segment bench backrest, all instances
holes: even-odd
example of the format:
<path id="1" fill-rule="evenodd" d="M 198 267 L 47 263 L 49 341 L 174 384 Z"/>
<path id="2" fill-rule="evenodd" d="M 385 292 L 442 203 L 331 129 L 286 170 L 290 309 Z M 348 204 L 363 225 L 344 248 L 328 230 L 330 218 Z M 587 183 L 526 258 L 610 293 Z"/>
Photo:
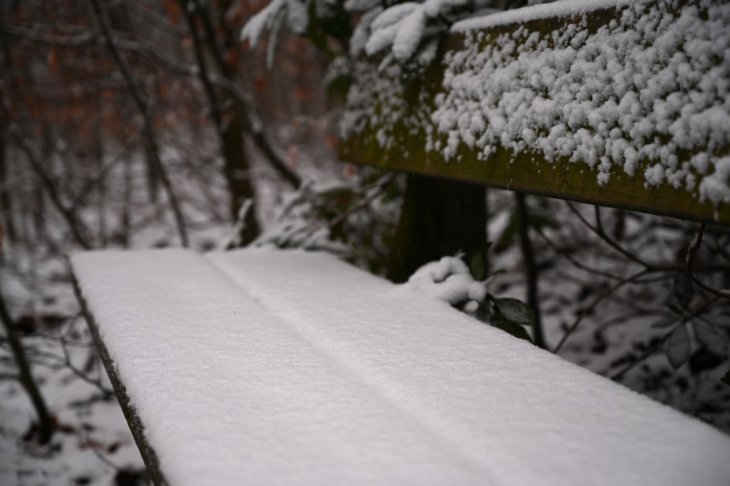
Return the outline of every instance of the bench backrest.
<path id="1" fill-rule="evenodd" d="M 355 78 L 357 96 L 350 99 L 340 156 L 345 160 L 378 167 L 464 180 L 531 193 L 689 219 L 730 224 L 730 77 L 730 5 L 722 0 L 694 1 L 568 1 L 508 11 L 456 24 L 440 50 L 439 59 L 418 80 L 403 83 L 400 68 L 395 63 Z"/>

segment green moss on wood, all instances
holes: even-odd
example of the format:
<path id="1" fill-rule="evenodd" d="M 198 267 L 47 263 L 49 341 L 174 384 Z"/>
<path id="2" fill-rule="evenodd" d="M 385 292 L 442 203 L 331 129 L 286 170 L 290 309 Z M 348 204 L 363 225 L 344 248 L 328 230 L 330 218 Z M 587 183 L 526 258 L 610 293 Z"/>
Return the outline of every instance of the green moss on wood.
<path id="1" fill-rule="evenodd" d="M 409 85 L 404 98 L 408 104 L 402 122 L 397 123 L 390 134 L 392 142 L 388 148 L 381 147 L 376 139 L 374 127 L 367 127 L 364 131 L 341 142 L 340 157 L 344 160 L 376 167 L 480 183 L 490 186 L 552 197 L 698 221 L 713 222 L 730 225 L 730 207 L 723 205 L 717 208 L 709 202 L 701 202 L 695 194 L 684 189 L 677 189 L 667 183 L 657 186 L 647 186 L 643 177 L 644 170 L 650 165 L 647 160 L 637 168 L 633 177 L 618 168 L 612 171 L 609 181 L 603 186 L 598 184 L 596 171 L 583 162 L 572 162 L 566 158 L 549 161 L 540 153 L 517 153 L 500 147 L 486 160 L 478 160 L 479 149 L 461 144 L 455 157 L 447 161 L 441 152 L 425 151 L 427 129 L 435 133 L 435 127 L 420 126 L 415 130 L 406 120 L 427 119 L 435 105 L 435 97 L 442 89 L 443 63 L 437 62 L 428 70 L 423 79 Z M 529 30 L 547 34 L 572 20 L 563 18 L 531 21 L 521 25 Z M 589 28 L 597 29 L 619 14 L 617 9 L 604 9 L 589 14 L 586 20 Z M 441 48 L 441 59 L 447 50 L 463 49 L 464 35 L 457 32 L 446 39 Z M 489 42 L 498 34 L 515 30 L 520 24 L 495 27 L 485 31 L 483 42 Z M 678 154 L 682 160 L 688 160 L 692 153 Z"/>

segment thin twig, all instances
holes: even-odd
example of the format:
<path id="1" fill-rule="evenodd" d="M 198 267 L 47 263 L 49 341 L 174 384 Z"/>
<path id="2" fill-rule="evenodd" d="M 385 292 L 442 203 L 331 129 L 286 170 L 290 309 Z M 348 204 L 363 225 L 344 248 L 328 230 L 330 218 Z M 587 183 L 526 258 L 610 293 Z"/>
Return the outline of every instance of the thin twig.
<path id="1" fill-rule="evenodd" d="M 558 246 L 556 242 L 549 238 L 543 229 L 538 226 L 534 228 L 544 241 L 558 253 L 565 258 L 572 264 L 578 268 L 592 274 L 615 280 L 623 280 L 623 277 L 601 270 L 590 267 L 588 265 L 584 264 L 571 255 L 571 252 Z"/>
<path id="2" fill-rule="evenodd" d="M 85 373 L 79 369 L 72 363 L 71 358 L 66 345 L 65 338 L 61 335 L 59 339 L 64 357 L 64 364 L 72 373 L 85 382 L 97 388 L 102 393 L 104 397 L 110 397 L 114 395 L 113 391 L 105 387 L 102 383 L 100 377 L 95 380 L 91 378 Z"/>
<path id="3" fill-rule="evenodd" d="M 66 206 L 63 201 L 56 185 L 46 171 L 30 147 L 24 141 L 23 136 L 18 133 L 16 127 L 11 126 L 10 133 L 15 143 L 25 155 L 29 162 L 33 171 L 40 181 L 54 206 L 66 222 L 76 243 L 84 249 L 89 249 L 93 247 L 87 238 L 88 230 L 72 208 Z M 2 116 L 7 116 L 8 112 L 1 106 Z"/>
<path id="4" fill-rule="evenodd" d="M 601 226 L 595 226 L 588 221 L 574 206 L 571 202 L 566 202 L 568 206 L 581 222 L 600 238 L 608 244 L 612 248 L 630 260 L 640 265 L 648 270 L 658 270 L 660 267 L 654 264 L 646 262 L 624 248 L 617 242 L 603 231 Z M 601 214 L 597 209 L 596 213 L 597 217 Z M 598 224 L 601 225 L 600 220 L 598 220 Z"/>
<path id="5" fill-rule="evenodd" d="M 716 289 L 704 284 L 694 273 L 694 266 L 697 255 L 701 247 L 706 226 L 706 224 L 702 223 L 699 228 L 698 232 L 688 248 L 686 257 L 688 276 L 693 283 L 706 292 L 718 297 L 730 300 L 730 292 Z"/>
<path id="6" fill-rule="evenodd" d="M 660 348 L 669 338 L 678 326 L 684 325 L 692 319 L 700 314 L 717 301 L 717 297 L 708 301 L 691 313 L 684 316 L 676 325 L 672 326 L 671 330 L 665 334 L 662 338 L 651 346 L 635 360 L 610 377 L 611 380 L 617 381 L 623 378 L 623 376 L 640 363 L 645 360 Z"/>
<path id="7" fill-rule="evenodd" d="M 373 184 L 365 188 L 365 193 L 370 193 L 357 203 L 339 214 L 327 222 L 327 227 L 332 228 L 343 221 L 349 216 L 365 207 L 377 197 L 382 191 L 386 187 L 390 184 L 396 175 L 392 173 L 377 181 Z"/>
<path id="8" fill-rule="evenodd" d="M 106 174 L 118 164 L 124 161 L 125 157 L 128 155 L 132 145 L 138 141 L 140 133 L 139 132 L 128 140 L 118 154 L 117 154 L 110 160 L 100 168 L 96 172 L 83 186 L 77 193 L 71 204 L 71 209 L 78 209 L 87 198 L 92 190 Z"/>
<path id="9" fill-rule="evenodd" d="M 599 304 L 605 299 L 611 295 L 620 288 L 626 284 L 634 282 L 642 276 L 650 272 L 650 270 L 645 269 L 627 278 L 620 281 L 598 296 L 587 306 L 578 311 L 578 316 L 570 327 L 566 331 L 557 345 L 554 349 L 554 353 L 558 354 L 560 350 L 569 337 L 575 332 L 585 316 L 589 314 Z"/>
<path id="10" fill-rule="evenodd" d="M 622 379 L 624 375 L 630 371 L 653 354 L 660 349 L 669 338 L 677 327 L 680 325 L 684 325 L 684 322 L 681 322 L 676 325 L 660 339 L 647 349 L 636 359 L 614 374 L 610 376 L 610 380 L 618 381 Z"/>

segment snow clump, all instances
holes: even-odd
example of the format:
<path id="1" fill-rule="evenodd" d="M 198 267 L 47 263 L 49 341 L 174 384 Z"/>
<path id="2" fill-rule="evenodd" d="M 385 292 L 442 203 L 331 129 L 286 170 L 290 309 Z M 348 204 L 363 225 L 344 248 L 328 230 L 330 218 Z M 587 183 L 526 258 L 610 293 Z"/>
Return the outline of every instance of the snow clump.
<path id="1" fill-rule="evenodd" d="M 476 281 L 472 276 L 466 264 L 457 257 L 446 256 L 437 261 L 427 263 L 418 269 L 403 286 L 405 289 L 444 301 L 452 305 L 456 305 L 471 301 L 482 301 L 486 296 L 486 286 L 484 282 Z"/>
<path id="2" fill-rule="evenodd" d="M 588 1 L 608 11 L 584 14 L 579 1 L 566 1 L 507 12 L 456 24 L 452 30 L 465 32 L 464 48 L 447 53 L 442 93 L 437 96 L 431 119 L 438 129 L 428 138 L 427 149 L 441 152 L 445 159 L 453 159 L 463 143 L 486 161 L 499 145 L 516 153 L 538 152 L 549 161 L 567 160 L 586 164 L 597 173 L 598 183 L 607 184 L 613 171 L 622 170 L 630 176 L 643 175 L 646 187 L 666 184 L 692 192 L 701 200 L 717 204 L 730 202 L 730 62 L 730 3 L 713 0 L 699 0 L 687 6 L 677 0 L 622 2 Z M 488 31 L 478 29 L 539 19 L 540 15 L 554 16 L 557 11 L 575 20 L 543 35 L 523 25 L 515 29 Z M 606 13 L 614 19 L 598 28 L 589 20 Z"/>

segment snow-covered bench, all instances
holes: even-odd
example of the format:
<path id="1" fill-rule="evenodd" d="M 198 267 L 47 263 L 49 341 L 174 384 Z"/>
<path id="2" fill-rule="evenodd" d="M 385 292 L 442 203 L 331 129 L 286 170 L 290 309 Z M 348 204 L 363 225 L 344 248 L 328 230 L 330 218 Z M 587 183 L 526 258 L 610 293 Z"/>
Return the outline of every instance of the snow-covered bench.
<path id="1" fill-rule="evenodd" d="M 72 257 L 78 295 L 132 430 L 155 483 L 179 485 L 288 484 L 473 484 L 528 485 L 730 485 L 730 439 L 716 430 L 490 326 L 484 325 L 447 305 L 396 286 L 327 255 L 294 251 L 248 250 L 200 255 L 183 249 L 127 252 L 91 252 Z"/>
<path id="2" fill-rule="evenodd" d="M 728 0 L 560 0 L 554 3 L 505 11 L 455 23 L 441 55 L 416 82 L 401 83 L 404 72 L 395 60 L 413 50 L 425 22 L 439 23 L 429 17 L 429 9 L 448 2 L 426 2 L 422 8 L 411 3 L 408 16 L 391 14 L 377 40 L 394 38 L 391 57 L 368 62 L 381 63 L 379 69 L 355 68 L 354 87 L 350 91 L 340 156 L 352 162 L 479 183 L 536 194 L 702 221 L 730 222 L 730 10 Z"/>
<path id="3" fill-rule="evenodd" d="M 154 482 L 177 485 L 281 484 L 730 485 L 730 439 L 718 431 L 452 309 L 321 254 L 251 250 L 202 255 L 180 250 L 86 253 L 72 259 L 78 295 L 113 384 Z M 401 85 L 397 63 L 356 76 L 346 115 L 347 136 L 341 147 L 342 158 L 369 165 L 453 178 L 551 196 L 706 221 L 730 222 L 730 34 L 730 5 L 724 0 L 563 0 L 558 3 L 505 12 L 455 26 L 444 57 L 421 81 Z"/>

